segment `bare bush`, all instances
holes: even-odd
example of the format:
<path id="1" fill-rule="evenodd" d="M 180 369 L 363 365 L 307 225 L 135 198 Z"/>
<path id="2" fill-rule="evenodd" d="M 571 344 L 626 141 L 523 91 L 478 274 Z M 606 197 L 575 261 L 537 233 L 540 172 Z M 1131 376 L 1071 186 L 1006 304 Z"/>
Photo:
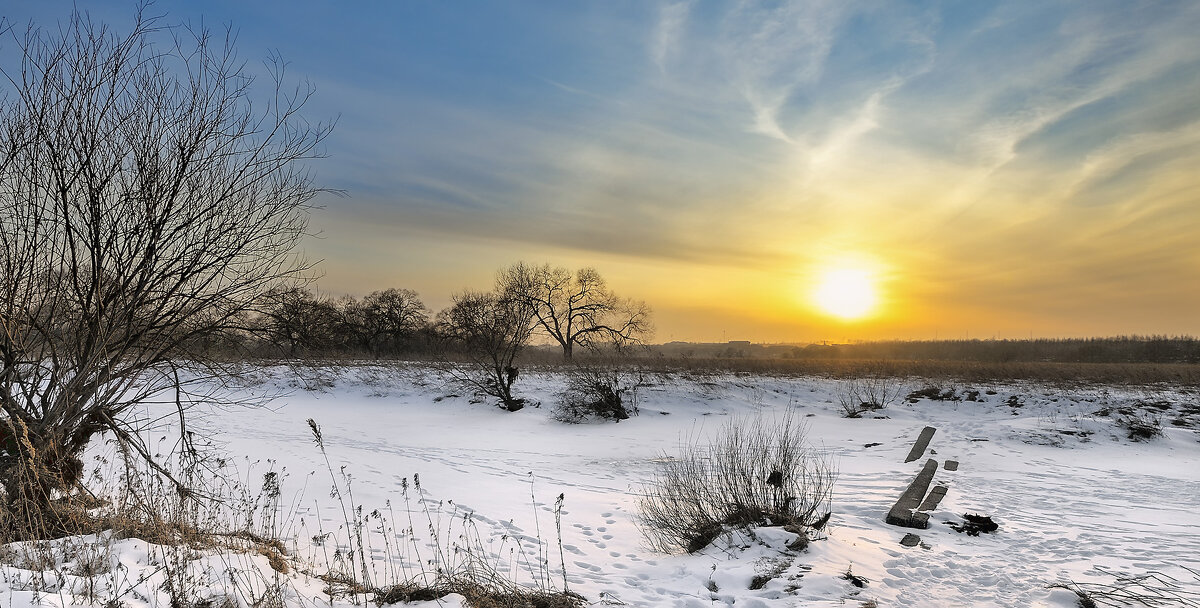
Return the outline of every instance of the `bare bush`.
<path id="1" fill-rule="evenodd" d="M 808 445 L 805 440 L 806 426 L 786 414 L 783 418 L 734 419 L 724 425 L 710 444 L 702 444 L 694 440 L 685 442 L 676 458 L 666 458 L 640 500 L 639 526 L 651 548 L 666 552 L 685 551 L 692 553 L 705 547 L 729 529 L 747 529 L 761 525 L 784 526 L 806 537 L 812 529 L 822 527 L 828 520 L 836 471 L 829 457 Z"/>
<path id="2" fill-rule="evenodd" d="M 884 409 L 896 401 L 903 392 L 904 388 L 901 383 L 885 374 L 876 372 L 867 372 L 866 374 L 845 380 L 841 383 L 836 393 L 839 407 L 844 417 L 851 418 L 859 418 L 865 413 Z"/>
<path id="3" fill-rule="evenodd" d="M 636 390 L 641 383 L 640 374 L 635 370 L 626 370 L 617 364 L 600 362 L 581 365 L 568 376 L 566 388 L 560 393 L 552 414 L 553 419 L 568 423 L 580 423 L 593 418 L 617 421 L 625 420 L 639 413 L 636 401 Z"/>
<path id="4" fill-rule="evenodd" d="M 465 292 L 454 296 L 452 306 L 439 314 L 439 330 L 453 342 L 467 360 L 466 366 L 449 365 L 447 369 L 459 382 L 498 399 L 501 407 L 509 411 L 518 411 L 524 407 L 525 400 L 514 395 L 512 387 L 519 375 L 516 365 L 517 358 L 527 345 L 532 331 L 532 310 L 523 300 L 511 298 L 500 292 Z"/>

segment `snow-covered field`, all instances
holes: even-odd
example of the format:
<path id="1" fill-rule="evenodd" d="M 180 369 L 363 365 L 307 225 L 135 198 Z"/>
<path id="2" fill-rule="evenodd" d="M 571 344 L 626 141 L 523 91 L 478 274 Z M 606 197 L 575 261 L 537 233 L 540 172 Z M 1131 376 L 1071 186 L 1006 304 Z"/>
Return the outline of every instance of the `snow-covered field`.
<path id="1" fill-rule="evenodd" d="M 213 412 L 195 423 L 216 437 L 249 487 L 271 470 L 281 474 L 281 518 L 293 564 L 286 575 L 271 574 L 264 556 L 195 552 L 182 557 L 136 539 L 65 539 L 50 570 L 78 574 L 88 543 L 104 546 L 99 559 L 110 561 L 105 586 L 90 597 L 118 596 L 117 606 L 169 606 L 162 583 L 173 560 L 194 569 L 195 596 L 224 594 L 245 605 L 255 594 L 229 594 L 230 580 L 247 587 L 257 583 L 236 573 L 254 565 L 267 573 L 254 580 L 279 579 L 286 605 L 330 605 L 324 583 L 309 575 L 326 571 L 337 541 L 347 542 L 342 505 L 362 506 L 375 581 L 404 575 L 398 556 L 428 543 L 432 528 L 451 546 L 467 530 L 467 540 L 492 553 L 498 570 L 527 578 L 525 563 L 546 559 L 549 581 L 561 589 L 564 565 L 567 585 L 593 605 L 682 606 L 1076 606 L 1075 593 L 1047 586 L 1054 583 L 1113 583 L 1117 575 L 1174 577 L 1183 595 L 1199 593 L 1200 539 L 1200 455 L 1195 392 L 1170 388 L 1060 387 L 1020 384 L 939 387 L 979 391 L 978 401 L 902 401 L 864 419 L 842 418 L 837 403 L 845 382 L 831 379 L 687 374 L 652 375 L 636 395 L 641 415 L 620 423 L 568 425 L 552 420 L 549 411 L 564 383 L 560 374 L 527 372 L 516 387 L 541 406 L 507 413 L 442 380 L 438 372 L 418 366 L 351 366 L 320 371 L 322 382 L 298 381 L 286 367 L 262 371 L 263 386 L 290 390 L 269 408 Z M 639 493 L 661 462 L 687 438 L 703 439 L 732 417 L 777 416 L 787 411 L 807 422 L 809 441 L 830 453 L 839 470 L 827 536 L 798 553 L 785 548 L 792 535 L 779 529 L 760 530 L 754 537 L 730 536 L 694 555 L 663 555 L 646 549 L 636 523 Z M 88 603 L 81 576 L 40 574 L 10 548 L 0 581 L 0 607 Z M 888 510 L 929 457 L 962 463 L 957 472 L 939 468 L 934 480 L 950 488 L 925 530 L 911 531 L 883 523 Z M 1114 421 L 1120 408 L 1137 403 L 1162 421 L 1164 436 L 1136 443 Z M 1000 525 L 996 533 L 967 536 L 949 528 L 965 513 L 988 514 Z M 925 458 L 904 464 L 913 442 L 926 424 L 937 429 Z M 333 477 L 306 421 L 310 417 L 320 425 Z M 898 544 L 907 531 L 919 533 L 922 544 L 911 548 Z M 561 493 L 561 557 L 554 502 Z M 905 380 L 906 392 L 926 386 L 921 380 Z M 759 589 L 749 589 L 758 575 L 771 576 Z M 458 605 L 455 595 L 427 605 Z M 845 576 L 847 571 L 866 582 L 860 589 Z M 336 479 L 343 500 L 330 496 Z"/>

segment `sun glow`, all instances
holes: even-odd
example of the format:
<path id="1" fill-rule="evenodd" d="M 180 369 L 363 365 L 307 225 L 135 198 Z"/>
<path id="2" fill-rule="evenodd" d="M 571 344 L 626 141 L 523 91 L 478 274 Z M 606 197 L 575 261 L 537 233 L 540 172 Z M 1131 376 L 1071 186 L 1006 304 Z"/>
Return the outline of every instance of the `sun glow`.
<path id="1" fill-rule="evenodd" d="M 827 314 L 846 320 L 852 320 L 862 318 L 870 314 L 876 306 L 878 298 L 874 277 L 868 271 L 850 268 L 837 268 L 825 271 L 821 276 L 812 295 L 814 301 L 818 308 Z"/>

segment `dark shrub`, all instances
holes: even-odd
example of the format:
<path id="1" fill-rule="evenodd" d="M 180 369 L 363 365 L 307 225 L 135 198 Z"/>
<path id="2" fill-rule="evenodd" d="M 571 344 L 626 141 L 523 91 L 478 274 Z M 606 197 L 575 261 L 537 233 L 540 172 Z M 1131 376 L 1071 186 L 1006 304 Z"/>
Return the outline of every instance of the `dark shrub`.
<path id="1" fill-rule="evenodd" d="M 959 400 L 960 398 L 954 388 L 941 389 L 940 387 L 930 385 L 920 389 L 911 392 L 907 395 L 906 399 L 910 402 L 914 403 L 921 398 L 939 401 L 944 401 Z"/>
<path id="2" fill-rule="evenodd" d="M 566 388 L 560 395 L 552 415 L 556 420 L 569 423 L 581 423 L 590 419 L 597 419 L 618 421 L 625 420 L 638 413 L 635 396 L 638 383 L 633 374 L 624 372 L 615 367 L 595 366 L 597 367 L 581 367 L 569 377 Z"/>
<path id="3" fill-rule="evenodd" d="M 1124 415 L 1116 420 L 1116 424 L 1127 431 L 1128 438 L 1133 441 L 1149 441 L 1164 434 L 1160 417 L 1156 415 L 1142 412 L 1133 412 Z"/>

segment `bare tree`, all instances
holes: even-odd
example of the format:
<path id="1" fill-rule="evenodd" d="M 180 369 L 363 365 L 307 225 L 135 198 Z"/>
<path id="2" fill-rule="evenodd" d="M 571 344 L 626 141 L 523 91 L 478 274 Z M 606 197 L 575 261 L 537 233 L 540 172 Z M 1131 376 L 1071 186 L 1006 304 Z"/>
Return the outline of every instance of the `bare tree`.
<path id="1" fill-rule="evenodd" d="M 373 292 L 364 297 L 358 304 L 361 333 L 364 345 L 372 353 L 383 351 L 398 352 L 412 345 L 420 331 L 429 321 L 429 310 L 412 289 L 392 289 Z"/>
<path id="2" fill-rule="evenodd" d="M 342 352 L 369 353 L 373 355 L 399 352 L 417 342 L 428 323 L 428 310 L 414 291 L 406 289 L 390 289 L 373 292 L 360 301 L 349 295 L 334 298 L 324 297 L 303 288 L 292 286 L 271 291 L 264 296 L 260 305 L 257 328 L 267 341 L 290 356 Z"/>
<path id="3" fill-rule="evenodd" d="M 50 497 L 73 486 L 82 471 L 79 456 L 94 434 L 110 431 L 120 443 L 169 476 L 138 437 L 138 427 L 121 416 L 132 406 L 159 394 L 177 404 L 182 427 L 189 379 L 220 372 L 197 345 L 231 327 L 259 294 L 282 281 L 301 280 L 308 265 L 293 252 L 308 223 L 308 204 L 319 191 L 301 161 L 315 157 L 331 125 L 307 123 L 298 113 L 312 94 L 311 86 L 285 87 L 283 63 L 275 58 L 265 64 L 271 80 L 263 105 L 250 103 L 255 83 L 234 51 L 232 38 L 200 29 L 163 27 L 140 13 L 128 34 L 120 35 L 78 13 L 56 29 L 2 32 L 20 52 L 20 66 L 0 71 L 3 96 L 0 100 L 0 425 L 15 438 L 16 451 L 0 457 L 0 474 L 9 506 L 50 532 L 62 528 Z"/>
<path id="4" fill-rule="evenodd" d="M 524 399 L 513 396 L 512 387 L 518 376 L 517 358 L 527 345 L 533 329 L 532 309 L 522 300 L 509 298 L 502 292 L 465 292 L 454 296 L 452 305 L 440 313 L 438 324 L 443 334 L 459 346 L 467 359 L 467 368 L 461 369 L 451 366 L 450 370 L 458 380 L 500 400 L 500 406 L 512 412 L 524 408 Z"/>
<path id="5" fill-rule="evenodd" d="M 643 302 L 620 298 L 609 290 L 605 281 L 596 269 L 589 267 L 581 268 L 573 273 L 565 268 L 548 265 L 532 266 L 521 262 L 499 271 L 496 288 L 510 295 L 510 299 L 525 301 L 532 310 L 538 327 L 562 347 L 564 358 L 571 359 L 576 345 L 591 348 L 606 344 L 621 346 L 641 341 L 652 332 L 649 307 Z"/>
<path id="6" fill-rule="evenodd" d="M 259 312 L 259 330 L 266 340 L 283 351 L 286 355 L 294 357 L 302 354 L 325 353 L 336 349 L 343 337 L 346 320 L 337 302 L 317 295 L 307 289 L 296 286 L 289 286 L 268 291 L 263 295 L 257 307 Z"/>

